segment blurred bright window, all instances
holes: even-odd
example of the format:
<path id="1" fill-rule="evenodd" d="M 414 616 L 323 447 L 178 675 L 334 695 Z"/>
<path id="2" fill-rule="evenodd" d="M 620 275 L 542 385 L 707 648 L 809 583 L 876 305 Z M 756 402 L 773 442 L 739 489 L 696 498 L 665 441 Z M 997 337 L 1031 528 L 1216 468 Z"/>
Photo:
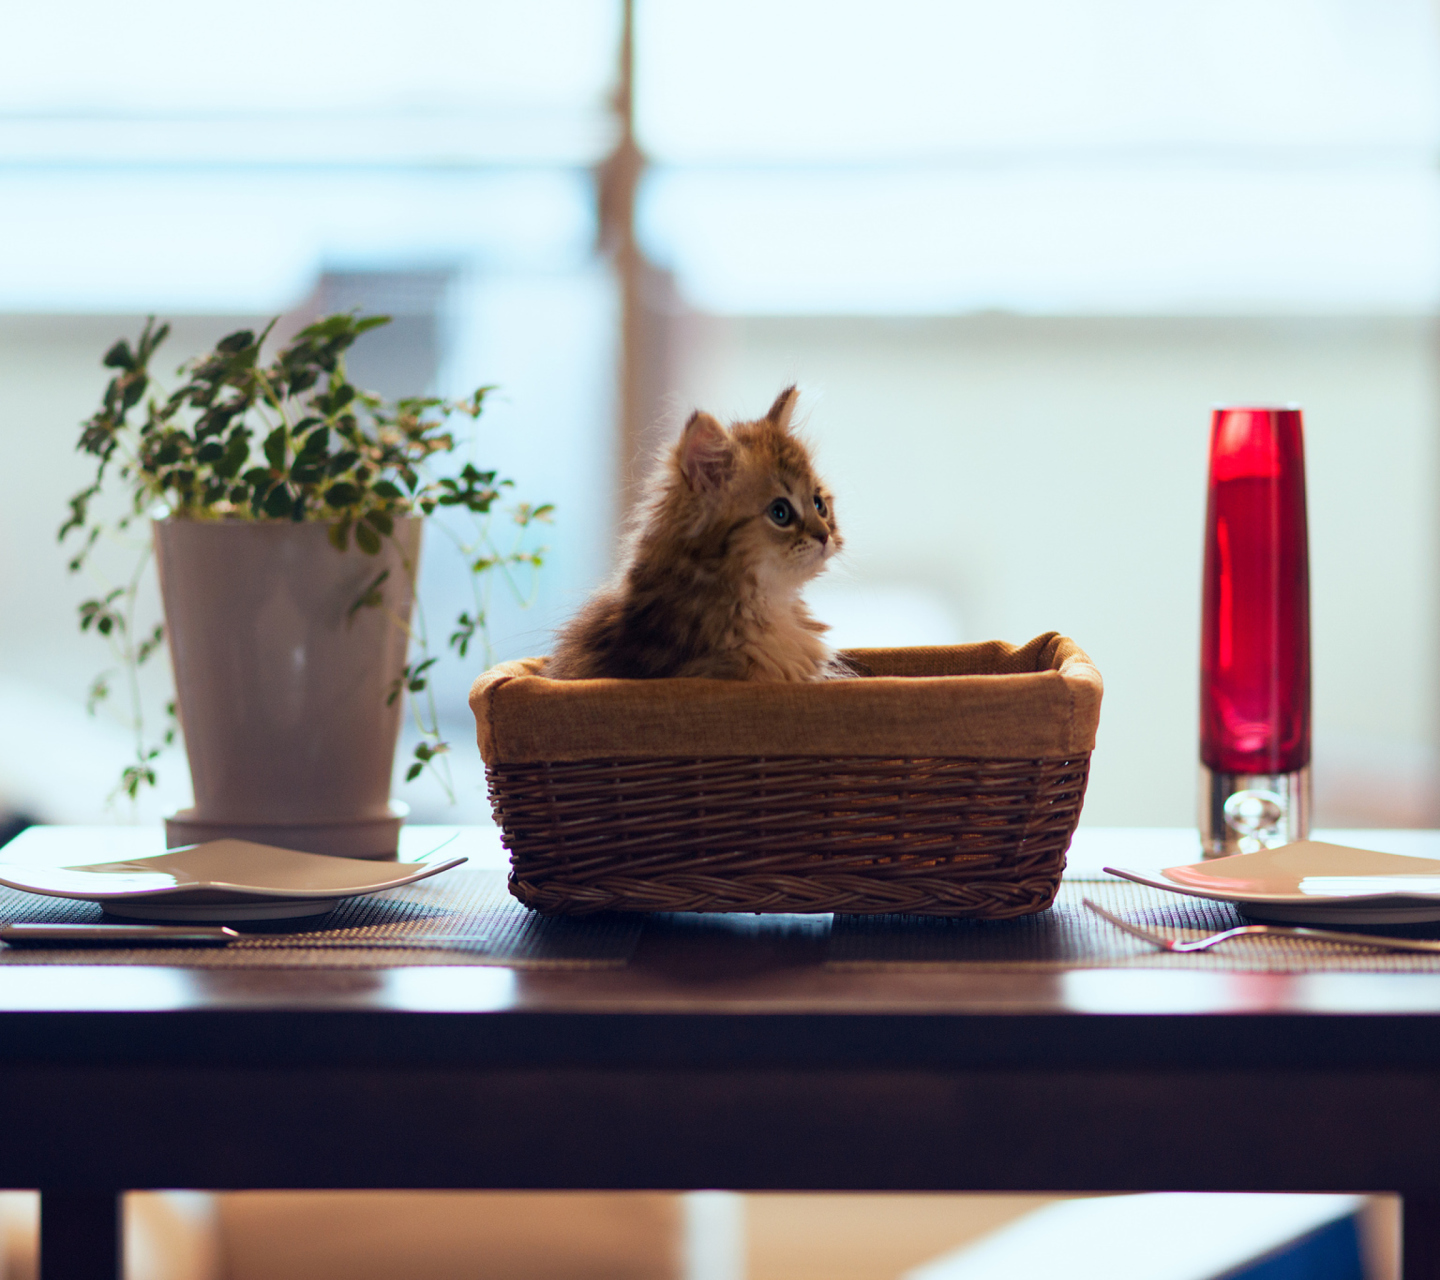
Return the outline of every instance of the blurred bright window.
<path id="1" fill-rule="evenodd" d="M 641 142 L 655 161 L 642 213 L 650 253 L 677 271 L 684 296 L 705 309 L 736 313 L 937 314 L 998 309 L 1038 314 L 1232 314 L 1429 311 L 1440 298 L 1440 35 L 1428 0 L 1086 0 L 953 1 L 755 0 L 693 4 L 640 0 L 638 105 Z"/>
<path id="2" fill-rule="evenodd" d="M 141 0 L 125 6 L 71 0 L 7 13 L 5 75 L 0 78 L 0 310 L 248 312 L 284 309 L 301 301 L 323 267 L 426 263 L 562 269 L 584 261 L 594 241 L 587 170 L 610 146 L 605 94 L 613 77 L 618 26 L 616 6 L 591 0 L 541 0 L 523 5 L 424 0 L 402 6 L 261 0 L 243 11 L 167 0 Z"/>
<path id="3" fill-rule="evenodd" d="M 1322 824 L 1440 824 L 1440 683 L 1424 656 L 1440 642 L 1440 379 L 1434 317 L 1440 297 L 1440 32 L 1430 0 L 896 0 L 883 6 L 846 0 L 637 0 L 637 133 L 651 161 L 638 211 L 642 244 L 699 313 L 673 382 L 676 401 L 742 415 L 764 405 L 785 381 L 801 381 L 847 537 L 846 555 L 811 599 L 852 643 L 1019 639 L 1056 627 L 1078 638 L 1106 674 L 1106 703 L 1083 821 L 1127 825 L 1193 823 L 1200 532 L 1208 410 L 1217 401 L 1300 402 L 1306 410 L 1314 609 L 1317 813 Z M 1406 658 L 1377 666 L 1369 657 L 1377 635 L 1403 637 Z"/>
<path id="4" fill-rule="evenodd" d="M 75 629 L 76 585 L 49 537 L 82 477 L 73 434 L 104 385 L 99 353 L 151 311 L 180 320 L 170 356 L 268 314 L 355 306 L 399 317 L 356 375 L 385 391 L 501 385 L 481 428 L 481 456 L 559 512 L 536 607 L 495 611 L 497 656 L 535 653 L 611 563 L 622 440 L 655 442 L 692 406 L 744 417 L 799 380 L 847 534 L 847 555 L 812 602 L 851 642 L 919 643 L 1068 631 L 1093 653 L 1108 683 L 1086 821 L 1155 826 L 1192 820 L 1198 578 L 1206 416 L 1216 399 L 1299 400 L 1307 410 L 1315 628 L 1317 806 L 1337 823 L 1440 823 L 1440 678 L 1426 656 L 1440 643 L 1440 343 L 1440 30 L 1429 0 L 634 0 L 636 138 L 647 159 L 635 218 L 646 257 L 623 282 L 597 249 L 596 167 L 615 147 L 621 0 L 260 0 L 240 11 L 168 0 L 59 0 L 7 12 L 0 92 L 0 433 L 31 483 L 0 510 L 0 540 L 36 550 L 0 564 L 0 591 L 27 607 L 0 611 L 0 711 L 35 728 L 0 745 L 0 803 L 41 817 L 97 819 L 112 766 L 79 705 L 103 654 Z M 434 555 L 421 589 L 436 620 L 451 616 L 464 584 Z M 416 803 L 416 815 L 447 821 L 484 817 L 477 758 L 457 751 L 474 771 L 461 809 Z M 440 689 L 456 744 L 469 741 L 465 669 Z M 1374 663 L 1375 636 L 1403 637 L 1393 661 Z"/>
<path id="5" fill-rule="evenodd" d="M 86 481 L 73 442 L 105 383 L 100 354 L 154 312 L 177 323 L 155 366 L 161 377 L 226 331 L 288 311 L 294 320 L 336 308 L 393 313 L 395 324 L 363 339 L 350 358 L 356 380 L 392 395 L 500 385 L 477 432 L 474 460 L 515 478 L 519 496 L 559 508 L 536 606 L 522 611 L 502 589 L 492 594 L 491 635 L 501 656 L 544 650 L 546 633 L 606 569 L 613 518 L 614 282 L 597 252 L 593 168 L 611 149 L 621 10 L 612 0 L 413 0 L 401 5 L 362 0 L 260 0 L 241 9 L 168 0 L 61 0 L 6 9 L 0 86 L 0 438 L 44 483 L 27 484 L 0 515 L 0 536 L 35 550 L 0 567 L 0 590 L 28 607 L 0 612 L 0 720 L 31 727 L 0 742 L 0 807 L 56 820 L 98 820 L 129 743 L 119 723 L 80 711 L 87 686 L 108 655 L 76 628 L 75 605 L 95 586 L 68 577 L 53 538 L 69 494 Z M 462 806 L 450 810 L 426 782 L 402 791 L 420 817 L 486 818 L 465 693 L 483 657 L 473 652 L 468 663 L 446 663 L 437 686 L 461 776 Z M 459 562 L 433 533 L 420 594 L 441 641 L 469 597 Z M 161 764 L 163 796 L 147 798 L 142 817 L 185 801 L 184 758 L 176 751 Z"/>

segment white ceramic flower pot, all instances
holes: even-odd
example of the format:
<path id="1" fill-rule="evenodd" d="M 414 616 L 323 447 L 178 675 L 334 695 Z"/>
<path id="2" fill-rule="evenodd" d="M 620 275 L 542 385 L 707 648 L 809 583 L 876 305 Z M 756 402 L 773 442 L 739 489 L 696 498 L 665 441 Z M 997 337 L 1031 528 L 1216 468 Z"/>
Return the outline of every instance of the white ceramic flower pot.
<path id="1" fill-rule="evenodd" d="M 386 701 L 404 666 L 422 521 L 413 517 L 399 522 L 379 555 L 337 551 L 328 540 L 326 526 L 318 523 L 162 520 L 153 529 L 180 719 L 194 786 L 195 805 L 166 820 L 169 847 L 231 836 L 309 852 L 356 857 L 394 857 L 404 809 L 388 799 L 403 698 Z M 353 608 L 379 574 L 388 569 L 381 606 Z"/>

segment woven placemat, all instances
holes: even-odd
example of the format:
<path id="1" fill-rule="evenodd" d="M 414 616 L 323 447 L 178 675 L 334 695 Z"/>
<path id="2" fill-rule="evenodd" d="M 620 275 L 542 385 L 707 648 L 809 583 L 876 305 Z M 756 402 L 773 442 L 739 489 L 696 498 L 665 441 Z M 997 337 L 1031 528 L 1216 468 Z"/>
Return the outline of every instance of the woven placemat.
<path id="1" fill-rule="evenodd" d="M 1237 939 L 1209 952 L 1185 955 L 1162 952 L 1128 936 L 1081 905 L 1084 897 L 1127 920 L 1177 938 L 1189 938 L 1249 923 L 1230 905 L 1169 893 L 1126 881 L 1108 879 L 1104 881 L 1064 880 L 1054 906 L 1048 911 L 1011 921 L 986 921 L 905 916 L 835 916 L 825 963 L 833 969 L 866 970 L 932 968 L 1060 971 L 1081 968 L 1148 968 L 1285 973 L 1352 972 L 1440 972 L 1440 954 L 1385 952 L 1331 943 L 1264 937 Z M 1440 924 L 1409 926 L 1356 926 L 1356 931 L 1409 937 L 1440 938 Z"/>
<path id="2" fill-rule="evenodd" d="M 0 964 L 65 964 L 156 965 L 214 969 L 249 968 L 364 969 L 443 965 L 497 965 L 534 969 L 605 969 L 625 966 L 643 929 L 644 917 L 613 914 L 572 919 L 541 917 L 527 910 L 509 894 L 503 871 L 460 868 L 403 888 L 345 900 L 328 916 L 262 925 L 238 925 L 246 937 L 223 947 L 151 947 L 18 948 L 0 945 Z M 34 895 L 0 888 L 0 923 L 98 923 L 104 918 L 97 904 Z"/>

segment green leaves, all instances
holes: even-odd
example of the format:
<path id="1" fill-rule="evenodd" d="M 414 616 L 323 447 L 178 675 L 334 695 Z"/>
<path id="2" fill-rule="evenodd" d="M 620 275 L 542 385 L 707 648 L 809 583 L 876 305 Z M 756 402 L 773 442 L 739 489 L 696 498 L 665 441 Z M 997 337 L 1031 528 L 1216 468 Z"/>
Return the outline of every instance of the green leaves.
<path id="1" fill-rule="evenodd" d="M 174 518 L 216 521 L 321 521 L 336 552 L 380 556 L 403 518 L 440 512 L 471 574 L 476 603 L 460 615 L 448 645 L 463 659 L 484 636 L 486 608 L 478 582 L 495 578 L 515 587 L 515 575 L 539 565 L 543 552 L 521 544 L 526 529 L 554 513 L 551 504 L 514 506 L 513 547 L 496 548 L 487 531 L 511 482 L 468 461 L 452 474 L 436 475 L 433 468 L 461 445 L 450 423 L 478 419 L 492 387 L 482 386 L 460 401 L 426 394 L 389 401 L 352 383 L 345 370 L 346 352 L 365 334 L 389 322 L 388 316 L 345 313 L 321 317 L 264 358 L 274 325 L 228 333 L 208 352 L 184 364 L 171 391 L 156 385 L 149 368 L 170 327 L 148 318 L 138 336 L 120 338 L 105 351 L 101 364 L 112 372 L 97 410 L 80 425 L 76 448 L 96 459 L 94 482 L 73 495 L 57 537 L 81 542 L 67 564 L 73 573 L 86 566 L 102 536 L 124 534 L 162 504 Z M 135 697 L 134 671 L 163 647 L 164 630 L 134 620 L 139 573 L 125 587 L 97 593 L 79 606 L 80 630 L 105 637 L 130 676 L 121 684 Z M 449 749 L 440 738 L 424 621 L 417 604 L 413 630 L 397 609 L 386 614 L 414 640 L 414 659 L 389 691 L 392 702 L 409 694 L 424 739 L 407 776 L 413 778 Z M 136 750 L 118 791 L 131 796 L 154 781 L 154 760 L 174 734 L 173 724 L 158 744 L 143 735 L 135 707 Z M 352 622 L 361 610 L 383 608 L 390 569 L 379 569 L 347 611 Z M 91 708 L 111 696 L 111 672 L 90 687 Z M 102 501 L 112 488 L 122 492 L 125 507 L 117 517 Z M 468 543 L 450 525 L 472 522 L 477 535 Z M 412 593 L 415 566 L 402 557 Z"/>
<path id="2" fill-rule="evenodd" d="M 162 323 L 158 330 L 154 328 L 154 316 L 148 318 L 139 340 L 138 347 L 137 363 L 142 367 L 147 365 L 155 349 L 163 342 L 170 332 L 170 326 L 168 322 Z"/>
<path id="3" fill-rule="evenodd" d="M 415 780 L 432 761 L 450 750 L 449 745 L 441 740 L 433 743 L 422 741 L 416 745 L 413 753 L 415 762 L 410 765 L 405 776 L 407 782 Z"/>
<path id="4" fill-rule="evenodd" d="M 387 568 L 377 575 L 351 605 L 347 611 L 347 621 L 352 621 L 357 613 L 363 608 L 377 608 L 383 603 L 383 594 L 381 589 L 389 577 L 391 571 Z"/>
<path id="5" fill-rule="evenodd" d="M 469 646 L 478 632 L 485 624 L 484 613 L 477 610 L 474 617 L 467 611 L 462 611 L 457 620 L 457 628 L 448 639 L 449 646 L 455 649 L 461 658 L 467 657 Z"/>
<path id="6" fill-rule="evenodd" d="M 363 522 L 354 525 L 354 535 L 358 547 L 367 554 L 373 555 L 378 554 L 381 549 L 381 539 L 379 533 L 368 523 Z"/>
<path id="7" fill-rule="evenodd" d="M 102 365 L 106 367 L 128 370 L 134 368 L 136 361 L 128 342 L 121 338 L 108 350 L 103 358 Z"/>
<path id="8" fill-rule="evenodd" d="M 177 432 L 169 432 L 161 440 L 153 456 L 154 465 L 158 468 L 169 466 L 180 460 L 184 451 L 184 447 L 188 442 L 188 438 Z"/>
<path id="9" fill-rule="evenodd" d="M 120 380 L 121 394 L 121 409 L 127 411 L 140 401 L 148 384 L 148 379 L 143 373 L 135 372 L 128 377 Z"/>
<path id="10" fill-rule="evenodd" d="M 347 382 L 341 382 L 323 395 L 316 397 L 313 403 L 326 417 L 333 417 L 338 414 L 355 399 L 356 389 Z"/>
<path id="11" fill-rule="evenodd" d="M 165 634 L 163 625 L 156 625 L 151 632 L 136 648 L 135 659 L 137 666 L 146 662 L 160 647 L 164 641 Z"/>
<path id="12" fill-rule="evenodd" d="M 274 429 L 266 438 L 263 445 L 263 452 L 271 468 L 278 472 L 284 470 L 286 455 L 288 447 L 288 430 L 282 425 Z"/>
<path id="13" fill-rule="evenodd" d="M 437 493 L 436 502 L 441 506 L 459 506 L 481 515 L 488 513 L 495 500 L 499 497 L 499 488 L 508 486 L 513 483 L 505 479 L 497 482 L 495 471 L 482 472 L 468 462 L 462 469 L 457 479 L 443 477 L 434 488 Z"/>
<path id="14" fill-rule="evenodd" d="M 155 786 L 158 779 L 152 762 L 161 754 L 159 748 L 152 748 L 137 762 L 128 766 L 123 770 L 120 783 L 117 791 L 126 795 L 133 801 L 138 800 L 139 792 L 142 786 Z"/>
<path id="15" fill-rule="evenodd" d="M 124 630 L 125 624 L 123 616 L 112 607 L 115 601 L 124 594 L 124 588 L 116 588 L 101 598 L 86 600 L 79 605 L 80 627 L 82 632 L 89 630 L 93 627 L 100 635 L 108 636 L 115 632 Z"/>
<path id="16" fill-rule="evenodd" d="M 215 351 L 226 354 L 233 354 L 245 351 L 254 345 L 254 333 L 249 330 L 241 330 L 222 338 L 217 344 Z"/>
<path id="17" fill-rule="evenodd" d="M 404 667 L 401 676 L 392 682 L 386 704 L 392 706 L 403 690 L 413 694 L 425 691 L 428 686 L 428 681 L 425 674 L 439 659 L 430 657 Z"/>
<path id="18" fill-rule="evenodd" d="M 85 703 L 87 713 L 92 716 L 96 713 L 99 704 L 108 699 L 111 690 L 109 681 L 114 672 L 106 671 L 95 677 L 90 686 Z"/>
<path id="19" fill-rule="evenodd" d="M 266 515 L 274 519 L 284 519 L 290 517 L 294 509 L 295 499 L 284 484 L 276 484 L 264 498 L 262 509 Z"/>
<path id="20" fill-rule="evenodd" d="M 456 445 L 443 423 L 453 413 L 472 414 L 483 393 L 456 404 L 432 396 L 390 403 L 353 385 L 344 374 L 343 352 L 364 333 L 386 322 L 386 317 L 328 316 L 304 329 L 265 366 L 259 357 L 269 331 L 238 330 L 223 337 L 211 353 L 191 361 L 180 370 L 186 380 L 162 401 L 150 401 L 144 423 L 132 423 L 127 414 L 144 399 L 151 385 L 146 363 L 167 330 L 149 323 L 137 342 L 118 340 L 104 358 L 118 373 L 107 388 L 101 410 L 83 425 L 80 446 L 105 461 L 134 432 L 140 509 L 153 500 L 164 501 L 177 515 L 201 518 L 304 519 L 348 518 L 350 526 L 333 541 L 348 546 L 350 529 L 374 513 L 369 529 L 381 538 L 391 533 L 394 516 L 425 509 L 417 498 L 429 492 L 417 469 L 428 458 Z M 371 552 L 377 539 L 357 532 L 356 543 Z"/>
<path id="21" fill-rule="evenodd" d="M 220 456 L 213 461 L 213 469 L 216 476 L 225 480 L 234 479 L 249 456 L 250 431 L 244 427 L 237 427 L 232 431 Z"/>
<path id="22" fill-rule="evenodd" d="M 57 535 L 57 541 L 63 541 L 71 530 L 84 528 L 87 522 L 89 501 L 99 492 L 100 486 L 98 482 L 72 496 L 69 501 L 71 512 L 70 516 L 60 528 Z M 80 566 L 72 565 L 72 573 Z M 93 536 L 90 541 L 94 541 Z"/>

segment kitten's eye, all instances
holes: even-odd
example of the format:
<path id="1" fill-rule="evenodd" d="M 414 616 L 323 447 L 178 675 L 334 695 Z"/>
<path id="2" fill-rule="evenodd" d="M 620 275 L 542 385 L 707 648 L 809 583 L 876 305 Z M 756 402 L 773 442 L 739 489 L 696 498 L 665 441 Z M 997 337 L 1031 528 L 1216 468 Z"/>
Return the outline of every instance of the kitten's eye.
<path id="1" fill-rule="evenodd" d="M 767 514 L 779 527 L 786 527 L 793 521 L 795 514 L 791 504 L 786 500 L 782 498 L 776 500 L 769 506 Z"/>
<path id="2" fill-rule="evenodd" d="M 813 499 L 815 508 L 818 514 L 823 518 L 828 516 L 827 506 L 823 498 L 817 493 Z"/>

